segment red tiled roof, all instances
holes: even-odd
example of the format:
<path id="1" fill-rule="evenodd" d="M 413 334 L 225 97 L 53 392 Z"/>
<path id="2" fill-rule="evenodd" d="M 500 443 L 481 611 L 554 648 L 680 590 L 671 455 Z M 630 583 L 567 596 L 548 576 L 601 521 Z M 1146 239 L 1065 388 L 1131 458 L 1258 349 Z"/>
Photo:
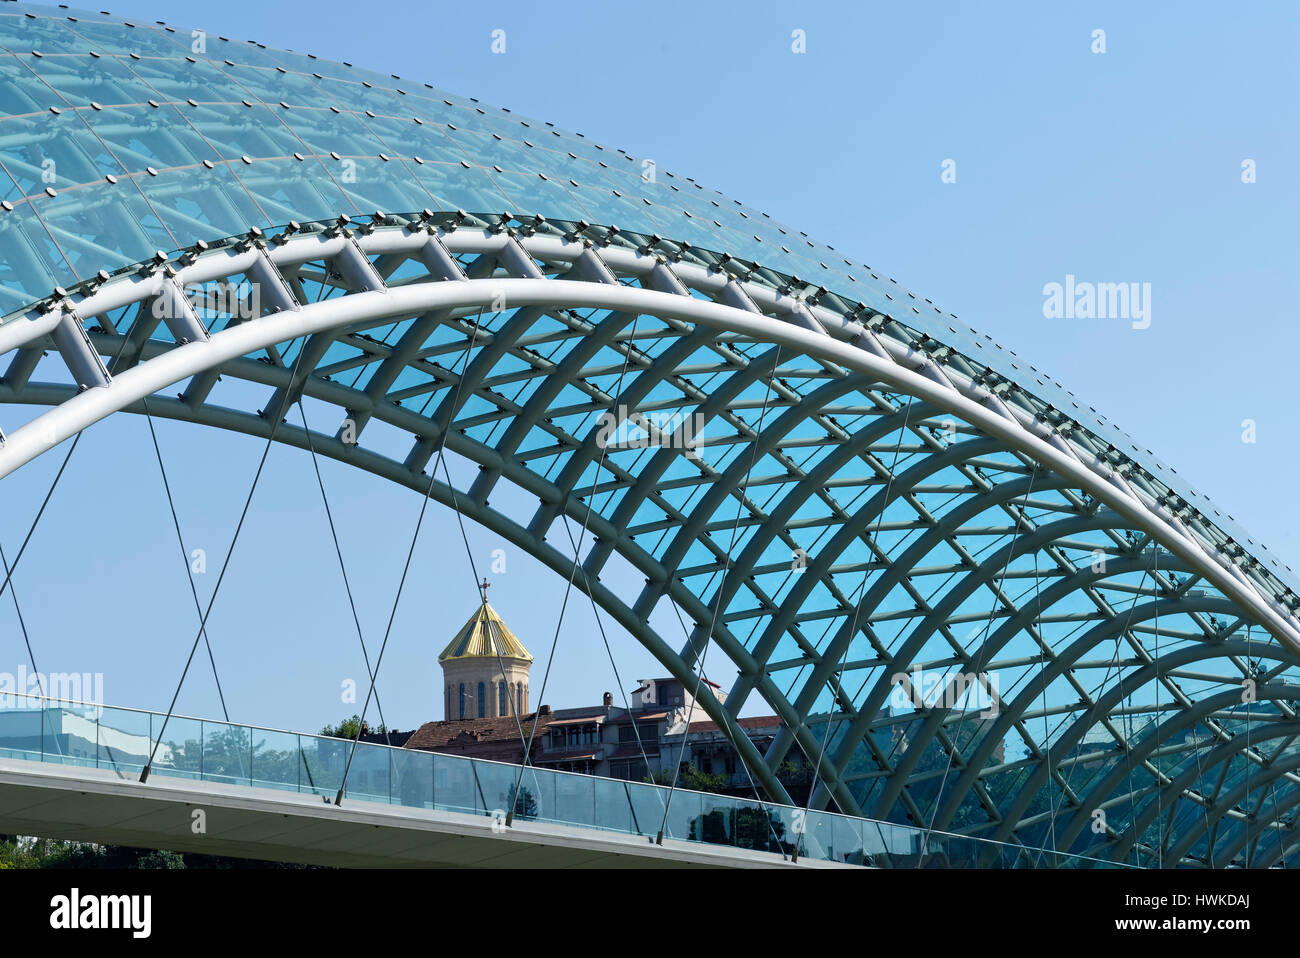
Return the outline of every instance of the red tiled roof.
<path id="1" fill-rule="evenodd" d="M 531 729 L 536 714 L 520 716 L 518 724 L 513 716 L 491 718 L 426 722 L 410 736 L 404 747 L 428 750 L 446 747 L 465 734 L 478 742 L 519 742 L 519 726 L 522 725 L 526 737 Z M 538 731 L 545 729 L 550 721 L 550 715 L 542 715 L 536 718 Z"/>

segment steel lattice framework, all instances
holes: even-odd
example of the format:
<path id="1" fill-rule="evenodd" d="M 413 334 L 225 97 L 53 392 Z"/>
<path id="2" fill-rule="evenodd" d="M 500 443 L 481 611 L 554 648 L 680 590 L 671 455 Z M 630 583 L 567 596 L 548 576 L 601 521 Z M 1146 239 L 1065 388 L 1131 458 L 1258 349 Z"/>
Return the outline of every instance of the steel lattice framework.
<path id="1" fill-rule="evenodd" d="M 358 216 L 355 202 L 300 215 L 291 197 L 247 215 L 236 235 L 186 209 L 184 183 L 151 166 L 139 187 L 182 251 L 129 261 L 88 228 L 108 186 L 77 189 L 55 217 L 35 190 L 20 200 L 55 242 L 77 250 L 66 285 L 0 321 L 0 402 L 52 408 L 2 435 L 0 478 L 113 412 L 145 412 L 273 439 L 351 464 L 432 496 L 540 558 L 580 588 L 688 685 L 711 642 L 740 673 L 724 704 L 702 700 L 771 798 L 789 801 L 776 771 L 795 754 L 819 767 L 814 803 L 853 813 L 1143 864 L 1286 865 L 1300 805 L 1300 633 L 1296 597 L 1275 560 L 1231 534 L 1167 471 L 1120 447 L 1079 404 L 951 325 L 930 317 L 883 279 L 866 303 L 823 262 L 813 281 L 794 276 L 795 255 L 762 258 L 715 220 L 711 248 L 635 219 L 631 228 L 581 218 L 551 194 L 513 203 L 509 214 L 454 209 Z M 26 285 L 9 284 L 12 302 L 29 304 L 40 281 L 69 275 L 21 258 L 35 247 L 0 222 L 0 249 Z M 914 708 L 896 693 L 902 674 L 956 689 L 974 680 L 994 706 L 978 712 L 953 694 Z M 766 755 L 739 732 L 735 716 L 758 695 L 785 723 Z M 658 635 L 648 620 L 665 602 L 681 612 L 685 636 Z M 272 193 L 261 157 L 243 157 L 250 196 Z M 601 583 L 611 571 L 634 569 L 645 584 L 635 595 Z M 312 404 L 310 432 L 288 414 L 300 397 Z M 432 476 L 439 448 L 451 461 Z"/>

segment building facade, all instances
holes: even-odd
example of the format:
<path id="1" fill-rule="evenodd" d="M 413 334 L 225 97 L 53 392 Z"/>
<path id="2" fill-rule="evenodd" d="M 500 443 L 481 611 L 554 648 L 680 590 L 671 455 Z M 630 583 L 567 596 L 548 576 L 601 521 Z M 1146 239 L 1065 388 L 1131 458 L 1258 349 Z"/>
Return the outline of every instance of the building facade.
<path id="1" fill-rule="evenodd" d="M 616 704 L 614 692 L 604 691 L 599 705 L 554 709 L 546 703 L 529 712 L 529 675 L 533 659 L 527 648 L 486 600 L 487 581 L 480 585 L 480 606 L 437 658 L 443 674 L 444 719 L 423 724 L 403 742 L 405 747 L 519 764 L 524 760 L 525 744 L 531 740 L 527 762 L 535 766 L 633 781 L 651 779 L 682 765 L 722 780 L 724 789 L 753 787 L 731 737 L 707 716 L 692 690 L 672 677 L 644 678 Z M 737 724 L 759 749 L 770 747 L 782 723 L 775 715 L 741 719 Z M 698 693 L 724 703 L 727 696 L 718 684 L 701 678 Z"/>
<path id="2" fill-rule="evenodd" d="M 466 702 L 471 702 L 472 674 L 458 671 L 443 673 L 456 717 L 422 724 L 405 742 L 405 747 L 520 764 L 524 757 L 524 743 L 531 738 L 530 765 L 634 781 L 651 778 L 682 763 L 713 774 L 745 775 L 734 747 L 714 723 L 705 719 L 703 709 L 681 682 L 672 678 L 643 679 L 627 696 L 626 705 L 616 705 L 614 693 L 605 691 L 600 704 L 557 709 L 543 703 L 536 712 L 477 717 L 467 705 L 465 718 L 460 718 L 460 686 L 467 685 Z M 769 744 L 780 719 L 771 716 L 741 720 L 740 724 L 755 744 Z M 726 696 L 715 683 L 701 682 L 701 692 L 722 701 Z"/>

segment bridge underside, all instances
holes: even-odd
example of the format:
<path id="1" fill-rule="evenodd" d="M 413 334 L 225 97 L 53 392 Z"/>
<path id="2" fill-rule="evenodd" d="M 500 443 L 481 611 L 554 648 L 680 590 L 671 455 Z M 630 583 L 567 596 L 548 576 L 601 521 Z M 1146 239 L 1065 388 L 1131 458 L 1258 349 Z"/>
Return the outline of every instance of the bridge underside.
<path id="1" fill-rule="evenodd" d="M 115 411 L 146 413 L 258 435 L 338 459 L 431 496 L 514 542 L 568 578 L 690 687 L 710 646 L 739 672 L 724 704 L 705 701 L 770 799 L 789 801 L 777 771 L 794 756 L 818 768 L 817 807 L 1146 865 L 1284 865 L 1297 837 L 1300 643 L 1289 592 L 1240 547 L 1154 477 L 1058 410 L 963 354 L 884 314 L 748 262 L 606 227 L 428 213 L 365 224 L 298 226 L 268 242 L 255 235 L 99 279 L 0 325 L 0 402 L 53 407 L 4 436 L 0 477 Z M 735 718 L 756 694 L 783 720 L 785 728 L 763 755 L 738 730 Z M 645 583 L 638 595 L 617 594 L 600 581 L 629 568 Z M 647 621 L 668 605 L 681 633 L 661 636 Z"/>

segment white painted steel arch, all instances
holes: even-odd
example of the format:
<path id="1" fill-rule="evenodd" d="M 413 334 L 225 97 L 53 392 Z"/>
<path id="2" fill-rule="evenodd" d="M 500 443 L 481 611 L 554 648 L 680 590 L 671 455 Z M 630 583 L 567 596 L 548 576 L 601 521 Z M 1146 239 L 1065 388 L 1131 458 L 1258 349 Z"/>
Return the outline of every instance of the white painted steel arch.
<path id="1" fill-rule="evenodd" d="M 645 313 L 744 334 L 842 364 L 961 417 L 1073 481 L 1149 533 L 1225 593 L 1256 614 L 1272 634 L 1300 652 L 1300 620 L 1274 598 L 1262 594 L 1231 561 L 1204 548 L 1167 509 L 1131 487 L 1114 467 L 1073 446 L 1054 429 L 1001 401 L 993 391 L 940 369 L 930 357 L 874 335 L 868 328 L 798 299 L 752 284 L 738 284 L 764 314 L 684 295 L 606 283 L 543 279 L 493 278 L 481 280 L 449 280 L 394 289 L 380 288 L 272 314 L 207 339 L 177 347 L 117 377 L 106 386 L 86 390 L 8 435 L 0 453 L 0 479 L 86 427 L 160 390 L 250 352 L 305 335 L 441 309 L 489 308 L 502 294 L 510 307 L 595 308 Z M 67 300 L 44 318 L 14 321 L 0 328 L 0 353 L 24 345 L 53 330 L 66 317 L 92 316 L 155 297 L 171 279 L 160 271 L 115 282 L 78 301 Z M 258 250 L 216 254 L 179 269 L 174 280 L 183 284 L 199 283 L 249 271 L 263 254 Z M 349 240 L 314 236 L 291 239 L 268 258 L 277 265 L 337 255 Z M 496 253 L 513 241 L 507 235 L 459 230 L 439 237 L 450 252 Z M 367 255 L 419 250 L 431 242 L 427 235 L 400 230 L 360 238 Z M 525 238 L 523 248 L 552 260 L 573 261 L 584 251 L 582 244 L 546 237 Z M 647 254 L 607 248 L 599 252 L 607 264 L 643 276 L 662 264 Z M 719 294 L 734 279 L 693 266 L 676 266 L 673 273 L 692 287 Z"/>

